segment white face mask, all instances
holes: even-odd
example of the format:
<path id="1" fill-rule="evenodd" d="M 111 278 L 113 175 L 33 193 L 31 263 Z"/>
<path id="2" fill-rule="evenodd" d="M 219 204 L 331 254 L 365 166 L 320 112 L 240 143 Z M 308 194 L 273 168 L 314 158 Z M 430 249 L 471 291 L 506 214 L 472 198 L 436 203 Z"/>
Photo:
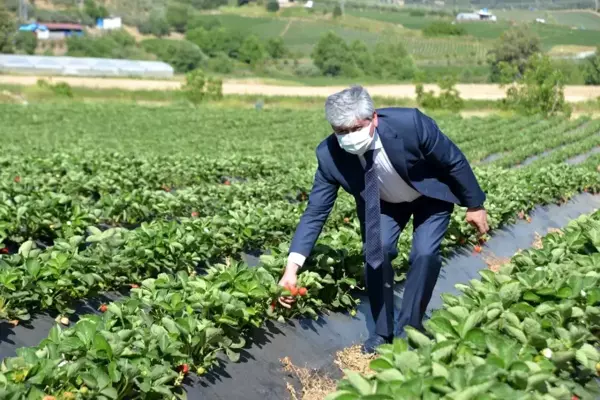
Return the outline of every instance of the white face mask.
<path id="1" fill-rule="evenodd" d="M 340 147 L 351 154 L 360 155 L 364 154 L 369 148 L 375 137 L 371 137 L 370 133 L 371 123 L 369 125 L 357 131 L 344 134 L 336 134 L 337 139 Z"/>

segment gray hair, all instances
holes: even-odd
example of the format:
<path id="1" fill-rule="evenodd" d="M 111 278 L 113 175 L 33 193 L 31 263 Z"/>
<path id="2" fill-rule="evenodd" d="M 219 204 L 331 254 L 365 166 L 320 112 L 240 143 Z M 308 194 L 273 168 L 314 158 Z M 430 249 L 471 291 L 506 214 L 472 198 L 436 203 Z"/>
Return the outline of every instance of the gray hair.
<path id="1" fill-rule="evenodd" d="M 331 95 L 327 99 L 325 105 L 325 112 L 327 121 L 334 127 L 347 128 L 355 126 L 358 120 L 371 119 L 375 110 L 373 102 L 367 90 L 360 86 L 352 86 L 352 87 Z"/>

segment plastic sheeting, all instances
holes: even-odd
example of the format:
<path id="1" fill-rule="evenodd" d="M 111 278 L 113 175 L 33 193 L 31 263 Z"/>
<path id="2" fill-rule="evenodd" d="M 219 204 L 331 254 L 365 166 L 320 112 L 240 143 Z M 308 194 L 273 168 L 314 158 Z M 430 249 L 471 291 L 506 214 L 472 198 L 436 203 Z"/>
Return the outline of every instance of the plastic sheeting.
<path id="1" fill-rule="evenodd" d="M 133 76 L 144 77 L 169 78 L 173 76 L 174 72 L 173 68 L 164 62 L 93 58 L 62 57 L 16 55 L 0 55 L 0 72 L 10 72 L 33 74 L 71 75 L 78 76 L 118 76 L 129 77 Z"/>
<path id="2" fill-rule="evenodd" d="M 344 348 L 363 341 L 373 329 L 367 297 L 361 296 L 361 303 L 354 318 L 342 313 L 331 313 L 315 321 L 308 319 L 295 320 L 284 324 L 269 322 L 266 327 L 254 330 L 241 354 L 240 363 L 229 363 L 222 358 L 222 363 L 201 378 L 193 374 L 183 383 L 190 399 L 228 400 L 232 399 L 261 400 L 290 399 L 286 383 L 290 382 L 299 390 L 298 383 L 282 370 L 280 359 L 289 356 L 294 365 L 314 369 L 334 377 L 339 377 L 339 370 L 333 363 L 335 353 Z M 454 285 L 480 278 L 479 271 L 488 268 L 484 258 L 491 253 L 498 257 L 510 257 L 520 249 L 531 247 L 537 234 L 544 235 L 552 228 L 563 228 L 569 221 L 581 215 L 590 213 L 600 207 L 600 195 L 580 194 L 563 206 L 551 205 L 537 208 L 531 213 L 532 223 L 521 221 L 494 232 L 481 254 L 474 254 L 466 249 L 462 249 L 448 259 L 443 267 L 427 312 L 442 307 L 441 293 L 458 293 Z M 21 325 L 14 327 L 5 322 L 0 322 L 0 359 L 15 356 L 17 348 L 36 345 L 44 339 L 55 322 L 51 316 L 41 315 L 34 318 L 29 326 Z M 77 308 L 77 314 L 96 313 L 99 305 L 104 302 L 113 301 L 122 295 L 113 293 L 103 298 L 89 300 Z M 397 308 L 402 301 L 402 287 L 396 289 Z M 252 257 L 247 256 L 247 260 L 251 261 Z M 77 321 L 76 315 L 71 321 Z"/>

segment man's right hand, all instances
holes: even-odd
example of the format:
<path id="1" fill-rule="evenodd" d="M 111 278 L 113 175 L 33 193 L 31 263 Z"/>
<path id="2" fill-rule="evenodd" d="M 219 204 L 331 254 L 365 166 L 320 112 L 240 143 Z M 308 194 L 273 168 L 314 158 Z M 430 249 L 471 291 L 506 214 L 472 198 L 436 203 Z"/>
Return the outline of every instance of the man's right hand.
<path id="1" fill-rule="evenodd" d="M 297 283 L 297 271 L 299 267 L 296 263 L 288 262 L 284 273 L 279 283 L 279 285 L 286 288 L 291 287 L 295 287 Z M 281 296 L 278 301 L 281 305 L 286 308 L 291 308 L 291 306 L 295 300 L 293 296 Z"/>

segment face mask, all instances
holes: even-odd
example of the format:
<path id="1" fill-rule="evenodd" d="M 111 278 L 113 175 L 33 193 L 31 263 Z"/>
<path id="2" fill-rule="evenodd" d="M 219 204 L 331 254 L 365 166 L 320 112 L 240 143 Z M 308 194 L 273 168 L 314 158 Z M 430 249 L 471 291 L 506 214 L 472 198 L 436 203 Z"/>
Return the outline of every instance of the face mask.
<path id="1" fill-rule="evenodd" d="M 374 138 L 370 134 L 371 123 L 369 125 L 357 131 L 344 134 L 336 134 L 337 139 L 340 147 L 351 154 L 360 155 L 364 154 L 368 150 L 372 143 Z"/>

